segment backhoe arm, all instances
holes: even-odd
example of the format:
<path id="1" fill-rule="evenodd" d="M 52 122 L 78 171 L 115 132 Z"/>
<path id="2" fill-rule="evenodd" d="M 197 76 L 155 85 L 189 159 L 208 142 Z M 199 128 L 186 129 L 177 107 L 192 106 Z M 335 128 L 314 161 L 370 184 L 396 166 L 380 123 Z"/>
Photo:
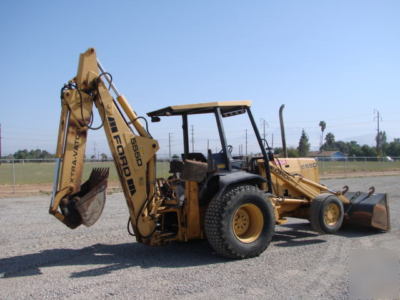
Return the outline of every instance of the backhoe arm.
<path id="1" fill-rule="evenodd" d="M 105 72 L 97 60 L 95 50 L 91 48 L 81 55 L 77 75 L 61 91 L 62 106 L 56 155 L 57 160 L 52 198 L 49 212 L 72 229 L 83 223 L 88 226 L 92 225 L 99 217 L 103 208 L 108 174 L 108 170 L 102 169 L 94 169 L 88 181 L 81 186 L 81 182 L 84 160 L 87 133 L 91 126 L 93 103 L 98 109 L 122 188 L 129 208 L 130 220 L 136 236 L 139 241 L 146 242 L 146 238 L 150 237 L 156 227 L 155 214 L 157 208 L 156 185 L 156 153 L 159 148 L 157 141 L 153 139 L 123 96 L 119 94 L 112 81 L 111 75 Z M 110 93 L 110 87 L 115 92 L 116 100 Z"/>

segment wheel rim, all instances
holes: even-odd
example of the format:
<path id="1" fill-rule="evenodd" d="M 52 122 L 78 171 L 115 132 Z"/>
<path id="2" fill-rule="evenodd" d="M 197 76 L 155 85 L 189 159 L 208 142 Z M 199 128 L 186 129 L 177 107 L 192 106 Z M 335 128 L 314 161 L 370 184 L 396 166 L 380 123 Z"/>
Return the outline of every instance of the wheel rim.
<path id="1" fill-rule="evenodd" d="M 244 204 L 237 209 L 233 217 L 232 228 L 235 235 L 237 239 L 244 243 L 250 243 L 256 240 L 260 235 L 262 231 L 264 223 L 264 220 L 262 212 L 256 205 L 252 204 Z"/>
<path id="2" fill-rule="evenodd" d="M 329 226 L 333 226 L 337 224 L 339 222 L 340 218 L 340 206 L 335 203 L 329 203 L 326 207 L 324 213 L 324 220 L 325 224 Z"/>

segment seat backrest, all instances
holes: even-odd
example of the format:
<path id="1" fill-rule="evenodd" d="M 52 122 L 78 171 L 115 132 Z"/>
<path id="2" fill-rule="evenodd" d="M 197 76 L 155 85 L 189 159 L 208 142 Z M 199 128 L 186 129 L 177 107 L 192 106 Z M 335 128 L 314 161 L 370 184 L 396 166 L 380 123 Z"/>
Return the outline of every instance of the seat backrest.
<path id="1" fill-rule="evenodd" d="M 185 155 L 186 154 L 182 154 L 182 160 L 189 159 L 189 160 L 193 160 L 203 162 L 207 162 L 207 160 L 205 156 L 201 153 L 197 152 L 192 152 Z"/>

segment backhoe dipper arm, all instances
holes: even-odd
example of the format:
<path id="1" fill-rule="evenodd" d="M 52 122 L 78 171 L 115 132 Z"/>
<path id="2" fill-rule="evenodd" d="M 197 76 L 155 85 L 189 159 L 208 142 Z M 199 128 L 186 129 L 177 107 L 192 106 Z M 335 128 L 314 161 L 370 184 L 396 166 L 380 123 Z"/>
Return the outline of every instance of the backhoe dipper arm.
<path id="1" fill-rule="evenodd" d="M 104 203 L 101 193 L 105 194 L 105 187 L 109 170 L 95 169 L 87 182 L 81 186 L 81 180 L 83 168 L 87 133 L 92 119 L 93 102 L 99 112 L 123 191 L 128 205 L 132 227 L 138 240 L 144 242 L 154 231 L 156 226 L 155 215 L 157 199 L 156 194 L 156 153 L 159 148 L 158 142 L 152 138 L 147 129 L 143 126 L 125 98 L 119 94 L 112 81 L 111 75 L 105 71 L 97 60 L 95 50 L 91 48 L 81 55 L 77 76 L 62 89 L 62 109 L 60 122 L 56 156 L 57 160 L 50 212 L 69 227 L 74 228 L 82 223 L 88 226 L 92 225 L 100 216 Z M 109 87 L 116 93 L 116 101 L 110 93 Z M 131 123 L 135 130 L 130 127 Z"/>

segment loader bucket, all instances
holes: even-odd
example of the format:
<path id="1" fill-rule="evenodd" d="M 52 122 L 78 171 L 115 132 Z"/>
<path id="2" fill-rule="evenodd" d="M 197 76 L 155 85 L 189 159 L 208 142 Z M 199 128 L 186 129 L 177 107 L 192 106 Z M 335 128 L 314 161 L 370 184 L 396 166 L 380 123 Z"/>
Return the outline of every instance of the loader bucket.
<path id="1" fill-rule="evenodd" d="M 377 229 L 385 231 L 390 231 L 390 219 L 389 210 L 386 193 L 378 193 L 376 194 L 370 191 L 369 193 L 359 192 L 348 192 L 345 196 L 350 200 L 350 204 L 345 204 L 344 208 L 345 210 L 345 223 L 348 224 L 363 226 Z"/>

